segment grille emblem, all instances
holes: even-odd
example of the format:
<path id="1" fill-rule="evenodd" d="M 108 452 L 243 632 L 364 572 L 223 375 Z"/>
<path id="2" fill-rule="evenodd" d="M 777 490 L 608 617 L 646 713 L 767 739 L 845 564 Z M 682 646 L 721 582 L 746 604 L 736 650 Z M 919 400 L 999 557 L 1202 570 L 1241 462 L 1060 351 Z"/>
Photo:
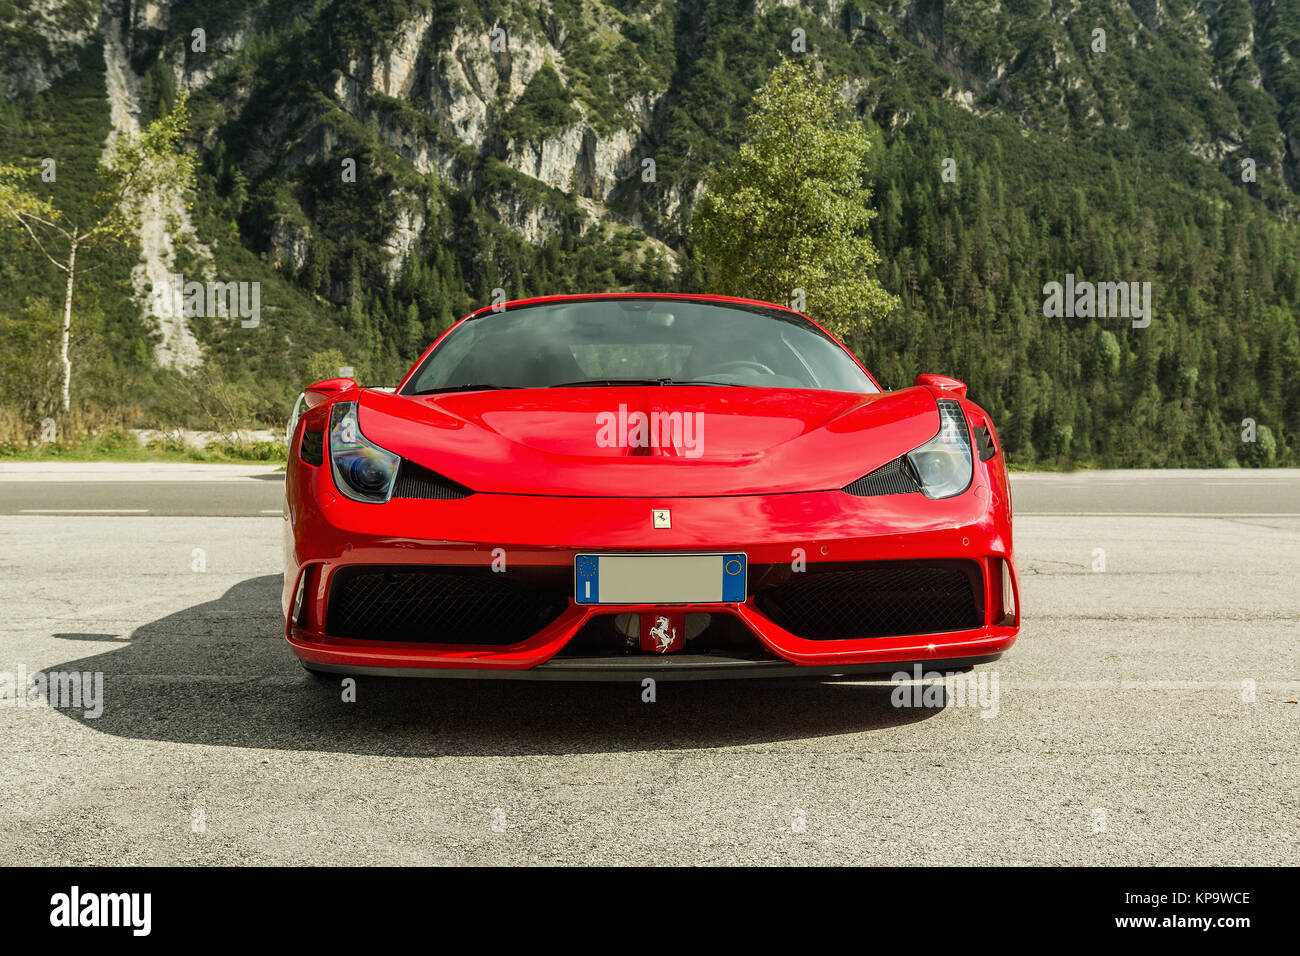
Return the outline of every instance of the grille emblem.
<path id="1" fill-rule="evenodd" d="M 657 529 L 667 529 L 671 528 L 671 518 L 669 509 L 652 510 L 653 527 Z"/>
<path id="2" fill-rule="evenodd" d="M 655 610 L 639 613 L 639 647 L 643 652 L 661 654 L 667 654 L 683 650 L 685 642 L 685 612 L 673 610 Z"/>
<path id="3" fill-rule="evenodd" d="M 676 628 L 671 627 L 668 617 L 662 615 L 657 617 L 654 627 L 650 630 L 649 634 L 656 642 L 655 650 L 661 653 L 666 653 L 672 646 L 676 640 L 677 634 Z"/>

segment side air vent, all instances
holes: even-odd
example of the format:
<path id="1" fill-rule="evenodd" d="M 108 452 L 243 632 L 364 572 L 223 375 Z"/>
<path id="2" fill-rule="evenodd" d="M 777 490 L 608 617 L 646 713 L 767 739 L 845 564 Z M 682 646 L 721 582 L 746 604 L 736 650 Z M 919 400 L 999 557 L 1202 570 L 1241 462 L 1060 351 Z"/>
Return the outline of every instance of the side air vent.
<path id="1" fill-rule="evenodd" d="M 979 426 L 974 429 L 974 436 L 980 461 L 989 461 L 996 453 L 988 426 Z"/>
<path id="2" fill-rule="evenodd" d="M 300 445 L 300 459 L 309 465 L 318 466 L 323 465 L 324 451 L 323 430 L 306 429 L 303 433 Z"/>
<path id="3" fill-rule="evenodd" d="M 474 493 L 472 491 L 412 461 L 402 459 L 392 496 L 394 498 L 448 500 L 462 499 Z"/>
<path id="4" fill-rule="evenodd" d="M 847 493 L 858 496 L 871 496 L 901 494 L 921 491 L 921 486 L 912 469 L 905 455 L 856 480 L 843 489 Z"/>

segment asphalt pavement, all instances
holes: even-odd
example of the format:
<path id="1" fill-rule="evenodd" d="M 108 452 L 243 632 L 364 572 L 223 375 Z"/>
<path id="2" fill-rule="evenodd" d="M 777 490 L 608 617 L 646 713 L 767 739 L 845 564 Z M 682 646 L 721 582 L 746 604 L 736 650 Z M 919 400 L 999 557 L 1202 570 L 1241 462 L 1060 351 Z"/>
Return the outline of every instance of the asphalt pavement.
<path id="1" fill-rule="evenodd" d="M 634 685 L 361 679 L 354 702 L 302 672 L 282 640 L 279 613 L 282 479 L 272 466 L 39 466 L 0 466 L 1 675 L 38 672 L 102 675 L 102 693 L 58 709 L 0 700 L 0 860 L 6 863 L 490 863 L 1295 864 L 1300 822 L 1300 471 L 1110 472 L 1013 476 L 1024 619 L 1020 641 L 1005 658 L 942 686 L 808 680 L 660 684 L 653 703 Z"/>

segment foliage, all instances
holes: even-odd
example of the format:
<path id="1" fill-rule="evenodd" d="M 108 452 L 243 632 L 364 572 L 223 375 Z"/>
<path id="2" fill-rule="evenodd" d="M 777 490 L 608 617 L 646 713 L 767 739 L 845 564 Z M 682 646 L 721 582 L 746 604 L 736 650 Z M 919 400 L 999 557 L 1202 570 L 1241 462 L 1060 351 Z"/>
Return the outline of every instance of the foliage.
<path id="1" fill-rule="evenodd" d="M 329 349 L 319 352 L 315 352 L 308 358 L 305 368 L 305 385 L 334 378 L 340 377 L 340 369 L 347 365 L 344 355 L 339 349 Z"/>
<path id="2" fill-rule="evenodd" d="M 756 95 L 748 123 L 753 132 L 733 164 L 721 168 L 710 178 L 694 222 L 698 248 L 710 266 L 711 286 L 721 292 L 776 302 L 789 302 L 799 289 L 806 291 L 808 308 L 838 334 L 864 330 L 898 304 L 871 274 L 880 258 L 868 233 L 870 192 L 861 181 L 870 142 L 860 123 L 841 123 L 842 107 L 831 84 L 817 81 L 805 69 L 783 60 Z"/>
<path id="3" fill-rule="evenodd" d="M 992 413 L 1013 463 L 1148 467 L 1296 462 L 1296 423 L 1300 421 L 1300 334 L 1300 231 L 1209 172 L 1192 177 L 1181 163 L 1151 159 L 1138 184 L 1126 175 L 1122 157 L 1088 154 L 1048 137 L 1023 137 L 1011 123 L 977 119 L 949 106 L 919 109 L 905 135 L 892 138 L 875 168 L 881 213 L 872 227 L 883 256 L 882 281 L 901 295 L 902 307 L 868 334 L 850 340 L 882 383 L 899 388 L 921 371 L 948 373 L 969 382 L 971 396 Z M 1126 317 L 1048 318 L 1043 314 L 1044 283 L 1063 280 L 1068 272 L 1081 281 L 1150 281 L 1154 306 L 1151 325 L 1139 329 Z M 1241 441 L 1246 417 L 1261 423 L 1255 443 Z M 955 183 L 941 179 L 942 162 L 951 156 L 959 172 Z"/>
<path id="4" fill-rule="evenodd" d="M 571 104 L 570 97 L 553 65 L 547 62 L 536 73 L 509 113 L 502 127 L 504 136 L 530 141 L 558 131 L 573 123 L 579 115 Z"/>
<path id="5" fill-rule="evenodd" d="M 433 336 L 502 287 L 510 296 L 624 288 L 715 290 L 690 227 L 697 187 L 753 139 L 752 100 L 785 53 L 824 76 L 872 142 L 865 182 L 879 211 L 866 227 L 880 261 L 855 273 L 880 282 L 901 304 L 848 342 L 888 386 L 906 385 L 921 370 L 958 375 L 994 417 L 1016 466 L 1300 465 L 1300 221 L 1295 200 L 1300 164 L 1286 142 L 1300 141 L 1300 3 L 1089 0 L 1084 6 L 1024 0 L 990 4 L 868 0 L 799 3 L 463 0 L 175 0 L 163 30 L 132 29 L 132 64 L 143 79 L 146 110 L 170 107 L 175 75 L 195 75 L 185 47 L 192 27 L 208 30 L 205 83 L 193 92 L 190 149 L 199 162 L 192 216 L 216 274 L 262 283 L 261 327 L 203 319 L 192 326 L 221 379 L 209 387 L 242 391 L 251 420 L 275 425 L 311 374 L 312 354 L 336 350 L 362 381 L 392 384 Z M 205 427 L 213 399 L 193 400 L 194 383 L 150 363 L 155 336 L 129 286 L 137 250 L 122 242 L 86 252 L 95 281 L 79 284 L 71 353 L 84 394 L 139 408 L 136 424 Z M 108 124 L 101 47 L 90 42 L 47 91 L 0 99 L 0 162 L 32 172 L 47 155 L 59 157 L 58 206 L 86 222 Z M 63 275 L 14 230 L 0 234 L 0 404 L 34 428 L 49 407 Z M 655 158 L 656 180 L 624 179 L 599 224 L 583 218 L 579 202 L 509 166 L 511 124 L 524 123 L 542 142 L 575 114 L 598 135 L 631 130 L 633 156 Z M 1043 285 L 1069 274 L 1095 281 L 1151 281 L 1156 315 L 1147 329 L 1120 319 L 1047 319 L 1042 313 Z M 512 56 L 490 58 L 498 94 L 487 96 L 481 139 L 461 141 L 440 110 L 442 86 L 466 79 L 452 43 L 467 53 L 498 22 L 510 26 Z M 394 43 L 412 23 L 428 23 L 408 94 L 379 92 Z M 24 7 L 0 0 L 0 43 L 16 64 L 55 55 L 23 25 Z M 395 263 L 389 244 L 400 217 L 415 211 L 425 223 L 407 255 Z M 524 68 L 550 60 L 555 73 L 530 84 Z M 361 177 L 341 185 L 341 158 L 356 158 Z M 285 235 L 305 244 L 305 261 L 284 256 Z M 808 53 L 791 55 L 792 30 L 805 31 Z M 62 8 L 92 18 L 99 5 L 80 0 Z M 1255 442 L 1242 441 L 1242 419 L 1260 423 Z M 1256 161 L 1258 181 L 1242 181 L 1242 160 Z M 1094 29 L 1106 29 L 1108 52 L 1093 51 Z M 543 226 L 525 241 L 517 224 L 527 219 Z M 178 268 L 197 275 L 199 264 L 183 254 Z M 940 178 L 945 159 L 954 161 L 955 182 Z"/>
<path id="6" fill-rule="evenodd" d="M 70 411 L 71 361 L 68 357 L 78 252 L 128 239 L 141 211 L 163 194 L 184 194 L 194 187 L 194 160 L 180 148 L 188 122 L 185 96 L 181 96 L 171 112 L 153 121 L 140 135 L 118 134 L 95 173 L 96 188 L 89 202 L 89 215 L 84 217 L 60 204 L 55 195 L 47 199 L 31 182 L 35 177 L 18 165 L 0 165 L 0 225 L 22 230 L 49 263 L 66 276 L 60 347 L 62 412 Z M 57 184 L 57 164 L 51 168 Z"/>

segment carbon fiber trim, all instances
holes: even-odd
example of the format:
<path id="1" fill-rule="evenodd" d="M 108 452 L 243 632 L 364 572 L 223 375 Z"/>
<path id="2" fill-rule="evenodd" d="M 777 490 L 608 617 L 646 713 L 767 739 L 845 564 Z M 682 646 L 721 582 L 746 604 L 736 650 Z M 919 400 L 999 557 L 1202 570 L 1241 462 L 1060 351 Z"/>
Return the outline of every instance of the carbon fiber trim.
<path id="1" fill-rule="evenodd" d="M 748 678 L 828 678 L 877 675 L 880 681 L 889 681 L 898 671 L 910 675 L 918 665 L 926 672 L 945 674 L 967 672 L 975 666 L 998 660 L 1003 654 L 996 653 L 961 658 L 910 660 L 843 665 L 796 665 L 780 660 L 742 660 L 704 655 L 705 660 L 689 655 L 648 656 L 633 658 L 556 658 L 532 668 L 517 670 L 473 668 L 386 667 L 335 665 L 301 662 L 308 671 L 327 674 L 348 674 L 410 678 L 594 682 L 643 681 L 647 676 L 658 680 L 718 680 Z"/>
<path id="2" fill-rule="evenodd" d="M 402 459 L 398 475 L 391 498 L 454 500 L 470 496 L 474 492 L 410 460 Z"/>
<path id="3" fill-rule="evenodd" d="M 856 496 L 873 496 L 911 493 L 921 491 L 921 486 L 905 456 L 897 459 L 856 480 L 842 490 Z"/>
<path id="4" fill-rule="evenodd" d="M 300 458 L 304 463 L 314 466 L 322 466 L 324 459 L 324 431 L 317 429 L 305 429 L 302 435 L 299 452 Z"/>

